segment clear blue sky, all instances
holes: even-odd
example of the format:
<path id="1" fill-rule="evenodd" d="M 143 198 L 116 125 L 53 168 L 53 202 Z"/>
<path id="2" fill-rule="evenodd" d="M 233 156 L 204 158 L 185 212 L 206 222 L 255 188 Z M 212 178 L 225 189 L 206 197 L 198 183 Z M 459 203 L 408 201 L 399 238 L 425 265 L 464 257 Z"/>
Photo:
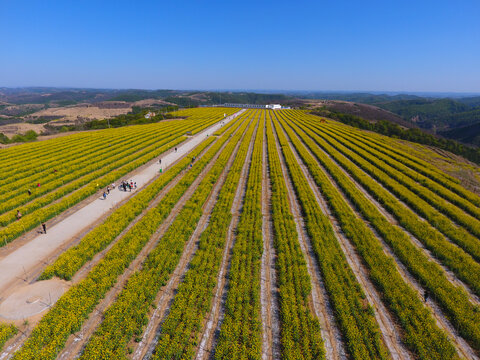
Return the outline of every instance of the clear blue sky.
<path id="1" fill-rule="evenodd" d="M 0 0 L 0 86 L 42 86 L 170 89 L 263 89 L 480 92 L 480 0 L 398 0 L 236 1 L 164 1 L 82 0 L 44 1 Z"/>

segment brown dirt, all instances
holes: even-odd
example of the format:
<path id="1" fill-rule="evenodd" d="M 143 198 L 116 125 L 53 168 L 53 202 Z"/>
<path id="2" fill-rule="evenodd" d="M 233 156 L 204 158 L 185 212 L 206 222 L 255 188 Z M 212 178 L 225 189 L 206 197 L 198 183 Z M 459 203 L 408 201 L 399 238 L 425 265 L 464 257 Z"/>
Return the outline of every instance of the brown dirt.
<path id="1" fill-rule="evenodd" d="M 132 110 L 131 106 L 118 108 L 107 108 L 89 104 L 82 104 L 73 106 L 50 108 L 38 111 L 25 117 L 25 120 L 32 120 L 37 119 L 40 117 L 48 117 L 53 116 L 61 118 L 59 122 L 71 121 L 75 121 L 79 118 L 92 120 L 95 119 L 104 119 L 128 113 Z M 55 120 L 50 123 L 54 124 L 58 122 Z"/>
<path id="2" fill-rule="evenodd" d="M 30 130 L 34 130 L 37 134 L 39 134 L 45 131 L 44 125 L 42 124 L 19 123 L 11 123 L 13 124 L 1 125 L 0 128 L 0 133 L 2 133 L 9 137 L 11 137 L 14 135 L 24 133 Z"/>
<path id="3" fill-rule="evenodd" d="M 278 298 L 278 289 L 275 266 L 276 257 L 273 236 L 273 224 L 271 216 L 271 191 L 269 174 L 267 156 L 267 151 L 266 132 L 264 132 L 262 162 L 262 226 L 263 248 L 261 271 L 261 300 L 262 330 L 262 360 L 280 359 L 280 326 Z"/>
<path id="4" fill-rule="evenodd" d="M 17 326 L 26 319 L 41 313 L 50 308 L 70 285 L 68 282 L 56 279 L 49 280 L 39 283 L 27 284 L 18 288 L 13 292 L 9 293 L 0 305 L 0 319 L 12 320 L 17 322 Z"/>

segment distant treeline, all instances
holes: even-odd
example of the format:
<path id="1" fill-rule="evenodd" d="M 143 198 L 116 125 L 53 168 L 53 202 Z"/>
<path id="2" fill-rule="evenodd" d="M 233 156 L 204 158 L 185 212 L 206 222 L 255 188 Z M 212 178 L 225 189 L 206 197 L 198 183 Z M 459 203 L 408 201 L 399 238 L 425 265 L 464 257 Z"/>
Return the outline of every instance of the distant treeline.
<path id="1" fill-rule="evenodd" d="M 341 122 L 357 128 L 368 130 L 388 136 L 426 145 L 434 146 L 441 149 L 449 151 L 455 154 L 460 155 L 473 162 L 480 164 L 480 148 L 469 147 L 456 141 L 429 134 L 417 128 L 404 129 L 398 125 L 394 123 L 386 121 L 370 122 L 360 117 L 353 115 L 335 112 L 330 112 L 327 116 Z M 315 111 L 311 113 L 313 114 L 325 117 L 325 113 L 321 111 Z"/>
<path id="2" fill-rule="evenodd" d="M 28 142 L 33 141 L 37 139 L 38 135 L 35 131 L 31 130 L 30 130 L 22 134 L 17 134 L 10 138 L 4 134 L 0 132 L 0 143 L 4 144 L 15 143 L 24 142 Z"/>

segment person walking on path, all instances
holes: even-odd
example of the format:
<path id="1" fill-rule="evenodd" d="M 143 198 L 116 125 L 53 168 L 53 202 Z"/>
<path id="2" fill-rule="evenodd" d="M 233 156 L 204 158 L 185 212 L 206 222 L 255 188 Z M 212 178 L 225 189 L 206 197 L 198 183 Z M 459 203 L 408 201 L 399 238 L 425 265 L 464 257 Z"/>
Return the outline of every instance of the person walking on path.
<path id="1" fill-rule="evenodd" d="M 137 184 L 138 183 L 134 182 L 134 188 L 137 189 Z"/>
<path id="2" fill-rule="evenodd" d="M 175 152 L 177 152 L 177 147 L 175 147 Z"/>
<path id="3" fill-rule="evenodd" d="M 159 164 L 161 164 L 162 160 L 160 158 L 159 160 Z"/>
<path id="4" fill-rule="evenodd" d="M 106 192 L 104 190 L 103 195 L 103 199 L 105 200 L 107 196 Z"/>
<path id="5" fill-rule="evenodd" d="M 46 234 L 46 225 L 47 224 L 43 223 L 42 224 L 43 233 Z"/>
<path id="6" fill-rule="evenodd" d="M 110 189 L 108 185 L 106 189 L 107 195 L 109 195 L 110 191 Z"/>

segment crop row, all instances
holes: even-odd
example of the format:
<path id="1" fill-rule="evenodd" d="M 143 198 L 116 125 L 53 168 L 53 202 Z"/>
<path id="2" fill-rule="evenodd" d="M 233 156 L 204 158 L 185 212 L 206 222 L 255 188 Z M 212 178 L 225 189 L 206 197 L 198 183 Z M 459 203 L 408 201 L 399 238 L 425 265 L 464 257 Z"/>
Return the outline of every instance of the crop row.
<path id="1" fill-rule="evenodd" d="M 15 196 L 20 192 L 25 191 L 30 188 L 34 191 L 40 189 L 36 189 L 31 186 L 39 182 L 43 185 L 56 178 L 64 172 L 64 167 L 66 168 L 74 162 L 84 161 L 86 156 L 96 151 L 101 151 L 110 150 L 110 142 L 114 146 L 122 142 L 137 137 L 136 131 L 131 133 L 113 133 L 109 141 L 105 141 L 104 137 L 100 137 L 96 134 L 92 134 L 91 139 L 86 139 L 82 142 L 78 142 L 75 147 L 64 149 L 58 154 L 52 155 L 49 162 L 47 158 L 43 161 L 37 161 L 33 167 L 31 161 L 21 164 L 16 164 L 11 174 L 4 173 L 9 180 L 0 185 L 1 196 L 0 200 L 3 201 Z M 53 169 L 57 169 L 57 173 L 53 173 Z M 77 151 L 81 148 L 81 152 Z"/>
<path id="2" fill-rule="evenodd" d="M 288 194 L 276 145 L 271 122 L 267 120 L 267 145 L 272 195 L 271 199 L 274 234 L 274 244 L 277 256 L 276 267 L 279 292 L 279 298 L 281 325 L 280 334 L 282 349 L 282 358 L 293 359 L 317 359 L 324 358 L 325 352 L 320 332 L 319 322 L 314 317 L 308 305 L 308 298 L 311 292 L 311 284 L 305 260 L 299 242 L 295 222 L 288 201 Z"/>
<path id="3" fill-rule="evenodd" d="M 350 126 L 334 121 L 328 121 L 329 125 L 333 126 L 357 135 L 362 138 L 372 142 L 376 148 L 387 154 L 391 154 L 395 158 L 420 173 L 441 183 L 452 184 L 459 184 L 459 180 L 445 173 L 430 163 L 412 154 L 411 149 L 402 145 L 388 137 L 378 134 L 370 132 L 364 132 Z M 294 116 L 306 117 L 314 121 L 318 121 L 318 117 L 305 114 L 304 112 L 296 111 Z"/>
<path id="4" fill-rule="evenodd" d="M 47 183 L 53 179 L 58 179 L 61 175 L 70 174 L 80 162 L 84 163 L 86 159 L 92 163 L 102 159 L 99 152 L 101 149 L 106 160 L 112 161 L 108 153 L 117 154 L 119 147 L 124 149 L 129 141 L 133 145 L 132 141 L 141 139 L 147 142 L 152 139 L 157 141 L 161 141 L 175 133 L 182 134 L 188 130 L 193 133 L 217 121 L 217 118 L 209 118 L 205 120 L 194 118 L 196 119 L 177 122 L 171 122 L 126 128 L 113 130 L 110 134 L 100 133 L 91 133 L 89 138 L 74 147 L 36 163 L 32 170 L 30 160 L 25 164 L 18 165 L 15 169 L 15 174 L 9 177 L 9 181 L 7 185 L 1 185 L 0 190 L 3 189 L 3 193 L 8 192 L 8 194 L 1 197 L 1 199 L 5 200 L 13 196 L 10 192 L 14 189 L 17 190 L 13 194 L 20 191 L 26 193 L 29 187 L 32 191 L 32 197 L 37 195 L 39 191 L 44 193 L 43 188 Z M 43 184 L 41 188 L 36 188 L 34 185 L 39 181 Z M 16 177 L 20 177 L 20 181 L 14 181 Z M 21 172 L 22 169 L 28 172 Z M 52 169 L 56 169 L 55 173 Z"/>
<path id="5" fill-rule="evenodd" d="M 168 315 L 162 325 L 159 341 L 156 347 L 153 359 L 190 358 L 194 356 L 200 331 L 206 314 L 211 306 L 211 301 L 223 254 L 227 232 L 232 219 L 231 209 L 249 147 L 258 119 L 251 122 L 251 125 L 246 133 L 227 176 L 225 183 L 219 193 L 213 210 L 210 216 L 208 225 L 201 235 L 198 244 L 198 249 L 193 257 L 183 280 L 177 290 L 175 298 Z"/>
<path id="6" fill-rule="evenodd" d="M 18 165 L 22 165 L 29 160 L 34 162 L 43 161 L 49 157 L 53 157 L 60 156 L 64 150 L 68 150 L 86 142 L 93 135 L 90 133 L 81 133 L 78 134 L 52 139 L 48 141 L 44 141 L 21 144 L 10 148 L 4 149 L 0 153 L 4 157 L 1 161 L 1 165 L 5 168 L 5 172 L 0 175 L 1 180 L 15 176 L 15 169 Z M 22 155 L 22 150 L 27 146 L 31 147 L 31 151 Z M 95 137 L 100 137 L 100 131 L 95 133 Z M 35 169 L 25 169 L 23 170 L 30 170 L 32 174 Z M 123 135 L 120 133 L 115 133 L 115 135 Z M 105 132 L 102 132 L 103 136 L 105 136 Z"/>
<path id="7" fill-rule="evenodd" d="M 18 332 L 18 329 L 12 324 L 10 324 L 0 323 L 0 350 L 1 350 L 6 342 Z"/>
<path id="8" fill-rule="evenodd" d="M 373 309 L 367 302 L 366 297 L 360 285 L 348 263 L 329 219 L 322 211 L 291 149 L 287 140 L 280 127 L 275 123 L 279 140 L 288 169 L 292 179 L 295 191 L 300 202 L 307 229 L 314 252 L 318 261 L 324 284 L 340 328 L 345 340 L 347 349 L 353 359 L 388 359 L 388 353 L 382 341 L 379 327 L 375 319 Z"/>
<path id="9" fill-rule="evenodd" d="M 89 157 L 90 153 L 98 151 L 110 150 L 120 145 L 124 142 L 128 142 L 151 134 L 157 136 L 163 134 L 162 129 L 166 127 L 154 124 L 129 131 L 113 131 L 108 134 L 91 132 L 89 137 L 77 142 L 72 146 L 60 150 L 56 153 L 33 160 L 29 160 L 13 165 L 9 173 L 5 172 L 8 181 L 0 185 L 0 191 L 3 191 L 1 200 L 12 190 L 25 190 L 39 182 L 42 184 L 47 183 L 52 176 L 58 176 L 58 173 L 62 173 L 64 168 L 68 168 L 74 162 L 81 161 Z M 53 174 L 53 169 L 57 169 L 57 174 Z M 44 142 L 49 143 L 49 141 Z"/>
<path id="10" fill-rule="evenodd" d="M 354 138 L 346 136 L 339 136 L 326 127 L 316 128 L 318 133 L 335 140 L 343 145 L 366 160 L 372 165 L 369 169 L 380 169 L 394 181 L 406 187 L 411 193 L 416 195 L 432 206 L 431 207 L 432 211 L 425 211 L 423 205 L 419 210 L 422 215 L 429 216 L 428 220 L 443 224 L 444 222 L 451 223 L 445 216 L 440 217 L 437 213 L 448 215 L 451 219 L 464 227 L 471 233 L 476 236 L 480 236 L 480 210 L 470 203 L 465 201 L 465 206 L 470 205 L 471 210 L 475 217 L 467 214 L 456 206 L 450 203 L 426 187 L 424 183 L 420 184 L 409 176 L 416 177 L 414 172 L 409 173 L 408 168 L 397 165 L 400 169 L 393 168 L 396 164 L 396 160 L 386 158 L 379 152 L 373 149 L 368 149 L 364 146 L 360 146 Z M 416 202 L 410 205 L 415 208 L 419 207 Z M 447 225 L 442 225 L 441 229 L 446 228 Z M 434 208 L 438 209 L 435 212 Z"/>
<path id="11" fill-rule="evenodd" d="M 119 167 L 119 164 L 113 163 L 67 185 L 48 195 L 38 199 L 30 204 L 27 212 L 23 207 L 24 213 L 30 213 L 24 216 L 21 220 L 11 224 L 0 231 L 0 238 L 3 242 L 2 245 L 23 233 L 37 226 L 42 222 L 51 218 L 96 192 L 100 188 L 105 187 L 140 166 L 146 163 L 164 152 L 168 149 L 185 140 L 186 137 L 178 137 L 178 135 L 173 135 L 170 139 L 174 141 L 158 148 L 156 144 L 151 145 L 138 152 L 127 156 L 120 160 L 124 165 Z M 85 185 L 59 201 L 48 206 L 44 206 L 61 195 L 67 193 L 69 189 L 80 186 Z M 16 217 L 12 212 L 1 215 L 0 220 L 5 216 Z M 201 127 L 207 127 L 209 124 L 202 124 Z"/>
<path id="12" fill-rule="evenodd" d="M 0 230 L 0 237 L 3 241 L 2 245 L 14 239 L 20 235 L 38 226 L 43 222 L 57 215 L 103 188 L 164 152 L 173 146 L 185 140 L 184 136 L 176 139 L 158 149 L 153 145 L 137 153 L 127 156 L 122 160 L 123 166 L 117 167 L 116 163 L 109 165 L 108 167 L 99 169 L 82 178 L 75 181 L 66 186 L 60 188 L 56 191 L 40 198 L 28 205 L 28 207 L 23 207 L 24 215 L 20 221 L 11 222 L 10 218 L 16 216 L 11 212 L 4 213 L 0 218 L 7 226 Z"/>
<path id="13" fill-rule="evenodd" d="M 76 141 L 74 145 L 56 151 L 52 153 L 46 148 L 45 154 L 41 153 L 35 158 L 12 164 L 10 167 L 6 167 L 3 175 L 8 179 L 8 183 L 5 183 L 1 186 L 16 187 L 17 183 L 22 184 L 34 183 L 36 177 L 49 175 L 52 168 L 59 169 L 64 166 L 74 159 L 86 157 L 91 150 L 97 148 L 107 148 L 111 145 L 120 144 L 124 141 L 130 141 L 151 133 L 159 135 L 162 134 L 162 129 L 167 126 L 163 124 L 150 124 L 128 132 L 127 129 L 116 130 L 106 133 L 105 131 L 89 133 L 89 137 L 84 138 L 82 141 Z M 42 142 L 49 144 L 51 140 Z"/>
<path id="14" fill-rule="evenodd" d="M 391 146 L 385 142 L 393 140 L 375 134 L 365 133 L 341 124 L 337 124 L 333 122 L 329 122 L 329 126 L 355 136 L 360 140 L 375 149 L 411 168 L 415 171 L 427 177 L 462 197 L 478 207 L 480 204 L 480 198 L 475 194 L 469 191 L 459 184 L 459 180 L 443 172 L 429 163 L 412 154 L 408 153 L 409 149 L 400 150 L 398 142 Z M 319 120 L 311 117 L 309 118 L 315 122 Z"/>
<path id="15" fill-rule="evenodd" d="M 260 277 L 261 259 L 263 251 L 262 226 L 262 210 L 261 206 L 262 192 L 262 165 L 263 143 L 265 133 L 264 112 L 261 112 L 262 119 L 258 128 L 254 144 L 242 211 L 236 232 L 236 237 L 231 256 L 231 262 L 228 277 L 228 291 L 225 306 L 225 313 L 214 354 L 216 359 L 259 359 L 261 347 L 260 290 Z"/>
<path id="16" fill-rule="evenodd" d="M 154 250 L 152 250 L 143 264 L 142 269 L 134 273 L 130 278 L 115 302 L 105 312 L 104 320 L 90 339 L 80 359 L 97 359 L 99 354 L 104 358 L 112 359 L 125 358 L 127 351 L 127 345 L 132 337 L 141 335 L 142 329 L 148 322 L 148 313 L 160 288 L 166 283 L 179 261 L 186 242 L 193 233 L 203 212 L 203 206 L 233 153 L 248 123 L 246 120 L 221 153 L 218 159 L 197 188 L 158 243 Z M 170 347 L 175 348 L 176 344 L 172 343 Z"/>
<path id="17" fill-rule="evenodd" d="M 232 131 L 225 133 L 195 164 L 181 181 L 171 189 L 157 206 L 151 209 L 123 236 L 117 241 L 98 264 L 94 266 L 85 279 L 70 288 L 41 320 L 33 330 L 31 335 L 26 341 L 21 349 L 15 353 L 13 359 L 54 359 L 58 353 L 63 347 L 69 335 L 79 331 L 83 323 L 100 300 L 115 283 L 118 277 L 138 254 L 173 208 L 176 203 L 201 172 L 229 138 L 236 128 Z"/>
<path id="18" fill-rule="evenodd" d="M 139 133 L 143 132 L 149 128 L 161 129 L 172 124 L 169 122 L 158 122 L 160 123 L 137 126 L 133 126 L 114 129 L 108 129 L 85 132 L 54 139 L 24 144 L 2 150 L 0 156 L 4 156 L 0 161 L 0 165 L 4 168 L 9 168 L 16 169 L 19 165 L 23 167 L 25 162 L 36 164 L 42 163 L 47 160 L 55 159 L 62 156 L 64 150 L 70 151 L 73 148 L 77 148 L 89 140 L 102 139 L 106 141 L 112 137 L 116 137 L 121 136 L 126 133 Z M 190 112 L 191 119 L 187 118 L 186 123 L 190 122 L 192 126 L 197 122 L 202 122 L 212 120 L 220 120 L 224 112 L 222 109 L 198 109 Z M 227 113 L 232 113 L 238 111 L 234 109 L 227 109 Z M 0 174 L 3 178 L 4 174 Z"/>
<path id="19" fill-rule="evenodd" d="M 210 145 L 214 140 L 214 138 L 209 138 L 203 142 L 187 156 L 172 167 L 156 180 L 117 209 L 100 225 L 95 228 L 83 238 L 79 244 L 69 249 L 60 255 L 55 262 L 46 267 L 39 280 L 45 280 L 56 276 L 63 279 L 70 280 L 77 271 L 96 254 L 105 248 L 139 215 L 148 207 L 150 202 L 168 183 L 190 165 L 192 155 L 198 157 L 204 149 Z"/>
<path id="20" fill-rule="evenodd" d="M 150 201 L 173 179 L 184 169 L 189 165 L 192 157 L 198 157 L 205 148 L 213 142 L 214 138 L 210 137 L 195 149 L 186 157 L 173 166 L 155 181 L 116 210 L 101 224 L 83 238 L 79 244 L 63 253 L 54 263 L 46 267 L 40 278 L 41 279 L 48 279 L 55 276 L 65 279 L 70 280 L 77 271 L 88 261 L 92 259 L 95 254 L 102 250 L 116 238 L 128 225 L 132 221 L 143 211 L 147 208 Z M 232 121 L 233 128 L 237 127 L 241 118 L 240 116 L 236 121 Z"/>
<path id="21" fill-rule="evenodd" d="M 381 159 L 405 175 L 431 190 L 431 191 L 461 208 L 469 213 L 476 218 L 480 218 L 480 209 L 462 195 L 458 194 L 447 187 L 439 183 L 411 168 L 407 166 L 394 157 L 395 154 L 387 155 L 376 147 L 375 144 L 352 133 L 347 132 L 342 129 L 338 129 L 334 126 L 329 126 L 328 129 L 344 138 Z"/>
<path id="22" fill-rule="evenodd" d="M 38 192 L 45 193 L 44 187 L 52 179 L 56 180 L 63 175 L 72 173 L 71 168 L 79 162 L 87 159 L 92 163 L 99 161 L 91 158 L 98 155 L 100 150 L 107 151 L 116 156 L 115 148 L 137 139 L 142 139 L 146 140 L 157 137 L 157 141 L 169 136 L 174 132 L 188 131 L 192 134 L 203 129 L 202 125 L 212 124 L 220 119 L 217 113 L 217 116 L 196 116 L 191 119 L 178 122 L 166 122 L 132 127 L 91 132 L 88 133 L 88 137 L 72 146 L 47 156 L 39 156 L 37 160 L 30 159 L 19 163 L 12 167 L 12 173 L 8 176 L 8 182 L 4 182 L 0 185 L 1 199 L 6 200 L 19 193 L 26 194 L 29 188 L 33 194 L 27 198 L 29 199 L 39 196 Z M 107 153 L 100 161 L 110 159 Z M 42 187 L 36 187 L 36 183 L 41 183 Z M 41 143 L 50 143 L 52 140 Z M 17 190 L 11 193 L 12 188 Z"/>
<path id="23" fill-rule="evenodd" d="M 478 295 L 480 295 L 480 265 L 467 253 L 447 240 L 440 232 L 427 222 L 420 220 L 414 212 L 399 202 L 396 198 L 380 185 L 367 176 L 358 166 L 365 170 L 373 167 L 369 162 L 337 142 L 332 140 L 328 143 L 309 128 L 310 135 L 319 145 L 325 149 L 361 183 L 388 211 L 392 213 L 403 227 L 409 231 L 419 240 L 439 259 L 449 268 Z M 413 195 L 409 196 L 408 190 L 397 184 L 387 175 L 377 168 L 368 170 L 367 174 L 375 174 L 374 178 L 383 184 L 390 184 L 389 188 L 397 189 L 397 194 L 401 194 L 400 199 L 404 200 L 407 196 L 411 201 L 422 201 Z M 447 233 L 455 239 L 462 240 L 462 244 L 469 244 L 468 249 L 474 254 L 479 251 L 478 240 L 469 236 L 464 236 L 465 230 L 458 228 L 455 234 Z M 349 164 L 348 160 L 337 150 L 341 150 L 355 165 Z M 453 226 L 449 223 L 445 225 Z"/>
<path id="24" fill-rule="evenodd" d="M 346 236 L 355 246 L 357 252 L 361 256 L 369 271 L 369 276 L 381 293 L 385 303 L 392 313 L 396 315 L 403 329 L 402 336 L 403 341 L 420 359 L 449 359 L 458 357 L 454 348 L 447 336 L 436 324 L 431 314 L 422 303 L 414 289 L 404 281 L 397 269 L 393 260 L 384 252 L 381 244 L 372 231 L 362 220 L 358 218 L 341 194 L 332 183 L 305 148 L 293 134 L 289 132 L 290 138 L 303 161 L 304 161 L 319 188 L 339 222 L 342 229 Z"/>
<path id="25" fill-rule="evenodd" d="M 41 187 L 36 187 L 31 182 L 32 195 L 28 194 L 25 188 L 18 191 L 10 191 L 13 197 L 6 201 L 3 198 L 0 208 L 0 214 L 6 213 L 6 211 L 19 208 L 21 212 L 25 214 L 31 212 L 32 205 L 31 203 L 21 208 L 19 207 L 45 194 L 64 186 L 68 186 L 70 182 L 79 179 L 88 174 L 99 169 L 110 168 L 116 164 L 117 167 L 124 163 L 124 159 L 129 155 L 148 147 L 152 145 L 159 147 L 170 141 L 180 137 L 185 133 L 185 127 L 171 128 L 162 136 L 156 133 L 150 134 L 146 136 L 138 136 L 133 138 L 128 141 L 124 141 L 117 147 L 113 147 L 99 153 L 93 151 L 87 155 L 83 160 L 77 163 L 73 162 L 68 162 L 62 169 L 55 168 L 56 172 L 50 170 L 50 175 L 41 182 Z M 74 149 L 69 156 L 73 158 L 80 149 Z M 15 212 L 11 212 L 9 220 L 15 219 Z M 60 191 L 61 197 L 65 191 Z M 74 191 L 75 187 L 70 189 Z M 50 169 L 54 169 L 53 165 Z"/>
<path id="26" fill-rule="evenodd" d="M 71 148 L 64 150 L 59 154 L 53 155 L 49 158 L 36 162 L 33 168 L 30 161 L 24 164 L 18 164 L 15 173 L 8 177 L 8 182 L 0 185 L 0 190 L 2 193 L 1 200 L 6 200 L 16 195 L 20 192 L 26 193 L 28 189 L 32 189 L 32 196 L 36 195 L 38 191 L 42 191 L 42 188 L 51 181 L 70 173 L 80 165 L 83 166 L 87 160 L 93 162 L 100 160 L 102 153 L 106 160 L 113 155 L 115 155 L 124 148 L 124 144 L 128 143 L 132 145 L 132 150 L 136 140 L 142 139 L 147 142 L 153 140 L 161 141 L 170 136 L 175 132 L 182 136 L 186 130 L 190 128 L 186 122 L 175 123 L 171 122 L 164 124 L 152 124 L 135 127 L 129 131 L 124 128 L 122 132 L 113 130 L 110 136 L 100 135 L 95 133 L 91 133 L 91 137 Z M 42 187 L 38 188 L 34 187 L 37 183 L 41 183 Z"/>
<path id="27" fill-rule="evenodd" d="M 479 347 L 480 333 L 478 327 L 480 320 L 480 308 L 470 302 L 465 290 L 452 284 L 447 278 L 442 268 L 434 262 L 420 249 L 413 244 L 406 233 L 400 228 L 391 224 L 380 212 L 361 192 L 355 185 L 338 167 L 333 161 L 328 158 L 300 128 L 291 123 L 290 125 L 297 133 L 342 189 L 346 195 L 355 205 L 365 218 L 378 232 L 405 266 L 434 297 L 440 304 L 447 316 L 464 337 L 472 343 L 475 349 Z M 365 175 L 361 183 L 372 181 Z M 354 172 L 350 167 L 347 171 Z M 314 167 L 313 163 L 309 166 Z"/>

